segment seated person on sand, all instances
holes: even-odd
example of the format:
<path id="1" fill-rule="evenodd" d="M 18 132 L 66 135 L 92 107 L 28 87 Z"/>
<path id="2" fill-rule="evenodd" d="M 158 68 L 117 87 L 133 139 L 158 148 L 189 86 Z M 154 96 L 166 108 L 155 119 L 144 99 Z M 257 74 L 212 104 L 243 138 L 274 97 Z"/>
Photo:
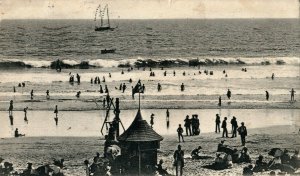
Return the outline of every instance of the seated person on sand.
<path id="1" fill-rule="evenodd" d="M 268 167 L 270 170 L 274 170 L 278 169 L 283 172 L 292 173 L 296 172 L 295 171 L 295 169 L 290 165 L 286 164 L 282 164 L 281 160 L 279 155 L 276 155 L 274 159 L 273 159 L 268 163 Z"/>
<path id="2" fill-rule="evenodd" d="M 295 150 L 294 154 L 291 156 L 291 159 L 290 164 L 296 169 L 300 168 L 300 159 L 299 150 Z"/>
<path id="3" fill-rule="evenodd" d="M 15 133 L 15 137 L 20 137 L 25 136 L 25 134 L 21 134 L 18 132 L 18 128 L 16 128 Z"/>
<path id="4" fill-rule="evenodd" d="M 214 168 L 212 169 L 219 170 L 230 168 L 232 167 L 232 159 L 231 155 L 225 154 L 224 155 L 222 158 L 220 153 L 217 153 L 216 156 L 215 160 L 212 167 Z"/>
<path id="5" fill-rule="evenodd" d="M 106 175 L 106 174 L 109 170 L 108 171 L 107 166 L 104 162 L 100 161 L 97 161 L 99 160 L 95 157 L 94 157 L 92 165 L 90 167 L 90 175 L 97 176 L 101 176 Z"/>
<path id="6" fill-rule="evenodd" d="M 162 158 L 157 165 L 156 168 L 156 169 L 159 175 L 165 176 L 170 174 L 169 173 L 168 174 L 167 169 L 163 169 L 162 166 L 163 162 Z"/>
<path id="7" fill-rule="evenodd" d="M 252 175 L 253 175 L 253 167 L 251 164 L 243 168 L 243 175 L 247 176 Z"/>
<path id="8" fill-rule="evenodd" d="M 0 175 L 9 175 L 13 170 L 13 164 L 12 164 L 8 162 L 6 162 L 2 163 L 3 160 L 4 162 L 4 159 L 0 157 Z"/>
<path id="9" fill-rule="evenodd" d="M 253 172 L 262 172 L 268 170 L 268 167 L 266 162 L 263 162 L 263 156 L 261 155 L 260 154 L 257 161 L 256 159 L 255 167 L 253 168 Z"/>
<path id="10" fill-rule="evenodd" d="M 248 149 L 245 147 L 244 147 L 241 152 L 241 155 L 238 161 L 238 163 L 251 163 L 251 159 L 248 153 Z"/>
<path id="11" fill-rule="evenodd" d="M 234 147 L 232 154 L 232 162 L 234 163 L 238 163 L 239 161 L 239 160 L 241 153 L 235 148 Z"/>
<path id="12" fill-rule="evenodd" d="M 233 150 L 232 149 L 227 146 L 229 145 L 224 145 L 225 140 L 221 140 L 221 141 L 218 145 L 217 152 L 224 152 L 228 154 L 232 154 L 233 152 Z"/>
<path id="13" fill-rule="evenodd" d="M 284 164 L 289 164 L 291 159 L 290 155 L 288 154 L 288 150 L 286 149 L 284 149 L 283 153 L 280 158 L 283 165 Z"/>
<path id="14" fill-rule="evenodd" d="M 200 151 L 202 148 L 203 147 L 199 146 L 198 147 L 194 149 L 191 153 L 192 160 L 193 159 L 200 159 L 200 154 L 199 156 Z"/>

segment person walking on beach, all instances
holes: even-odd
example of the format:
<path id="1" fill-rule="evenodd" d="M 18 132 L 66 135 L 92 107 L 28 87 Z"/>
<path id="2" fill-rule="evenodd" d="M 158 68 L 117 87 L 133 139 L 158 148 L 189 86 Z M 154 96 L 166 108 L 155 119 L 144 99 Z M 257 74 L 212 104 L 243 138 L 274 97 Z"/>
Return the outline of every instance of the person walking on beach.
<path id="1" fill-rule="evenodd" d="M 269 98 L 269 92 L 268 91 L 264 91 L 266 92 L 266 99 L 268 102 Z"/>
<path id="2" fill-rule="evenodd" d="M 173 76 L 176 76 L 176 73 L 174 69 L 173 74 Z"/>
<path id="3" fill-rule="evenodd" d="M 167 71 L 164 71 L 164 76 L 168 75 L 167 74 Z"/>
<path id="4" fill-rule="evenodd" d="M 183 92 L 185 88 L 184 83 L 182 83 L 181 86 L 181 91 Z"/>
<path id="5" fill-rule="evenodd" d="M 174 156 L 174 163 L 176 170 L 176 176 L 180 176 L 178 175 L 182 176 L 183 175 L 184 159 L 184 152 L 185 151 L 181 150 L 181 145 L 178 145 L 177 149 L 174 153 L 173 158 Z"/>
<path id="6" fill-rule="evenodd" d="M 28 108 L 29 107 L 24 108 L 24 121 L 27 122 L 28 122 L 27 116 L 27 112 Z"/>
<path id="7" fill-rule="evenodd" d="M 220 134 L 220 124 L 221 122 L 219 114 L 216 114 L 215 127 L 215 133 L 219 132 Z"/>
<path id="8" fill-rule="evenodd" d="M 291 91 L 290 90 L 291 94 L 291 101 L 295 101 L 294 98 L 294 94 L 295 96 L 296 91 L 294 91 L 293 87 Z"/>
<path id="9" fill-rule="evenodd" d="M 227 124 L 226 120 L 227 122 L 227 117 L 224 117 L 224 119 L 222 123 L 222 126 L 221 126 L 223 129 L 222 137 L 223 139 L 225 134 L 226 136 L 224 137 L 228 137 Z"/>
<path id="10" fill-rule="evenodd" d="M 233 116 L 233 118 L 231 122 L 233 130 L 232 131 L 232 137 L 231 138 L 237 137 L 237 132 L 238 124 L 235 116 Z"/>
<path id="11" fill-rule="evenodd" d="M 179 124 L 179 126 L 177 130 L 179 142 L 180 144 L 180 137 L 182 140 L 183 143 L 184 141 L 183 134 L 183 130 L 181 126 L 181 124 Z"/>
<path id="12" fill-rule="evenodd" d="M 13 86 L 13 87 L 13 91 L 15 94 L 16 90 L 15 86 Z"/>
<path id="13" fill-rule="evenodd" d="M 275 77 L 274 73 L 273 72 L 271 78 L 273 81 Z"/>
<path id="14" fill-rule="evenodd" d="M 50 99 L 49 90 L 47 90 L 46 93 L 46 99 Z"/>
<path id="15" fill-rule="evenodd" d="M 9 116 L 12 116 L 13 112 L 13 100 L 10 101 L 9 110 Z"/>
<path id="16" fill-rule="evenodd" d="M 186 136 L 190 135 L 191 136 L 192 135 L 191 130 L 191 118 L 190 120 L 188 115 L 187 115 L 184 121 L 185 121 L 185 124 L 184 124 L 186 131 Z"/>
<path id="17" fill-rule="evenodd" d="M 150 117 L 150 122 L 151 128 L 153 128 L 154 122 L 154 114 L 152 113 Z"/>
<path id="18" fill-rule="evenodd" d="M 219 99 L 218 106 L 221 106 L 221 96 L 219 96 Z"/>
<path id="19" fill-rule="evenodd" d="M 93 78 L 91 78 L 90 83 L 93 84 Z"/>
<path id="20" fill-rule="evenodd" d="M 245 146 L 246 140 L 245 139 L 247 135 L 247 130 L 245 126 L 244 127 L 244 122 L 242 122 L 241 125 L 237 130 L 240 136 L 241 136 L 241 140 L 242 146 Z"/>
<path id="21" fill-rule="evenodd" d="M 231 92 L 230 89 L 228 89 L 227 94 L 228 99 L 230 100 L 231 96 Z"/>
<path id="22" fill-rule="evenodd" d="M 31 101 L 33 98 L 33 94 L 34 96 L 33 91 L 33 89 L 32 89 L 30 94 L 31 96 Z"/>
<path id="23" fill-rule="evenodd" d="M 140 93 L 144 93 L 145 91 L 145 85 L 143 83 L 142 88 L 142 92 Z"/>

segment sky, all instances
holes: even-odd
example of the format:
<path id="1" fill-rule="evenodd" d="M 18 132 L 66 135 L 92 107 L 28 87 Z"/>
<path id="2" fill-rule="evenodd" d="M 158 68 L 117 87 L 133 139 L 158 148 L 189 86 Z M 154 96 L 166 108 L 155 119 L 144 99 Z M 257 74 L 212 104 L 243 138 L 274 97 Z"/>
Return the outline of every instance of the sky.
<path id="1" fill-rule="evenodd" d="M 222 18 L 299 18 L 299 0 L 0 0 L 0 15 L 1 19 L 93 19 L 95 14 L 96 9 L 99 4 L 103 5 L 108 4 L 109 6 L 111 20 L 115 18 L 125 19 L 170 19 L 203 18 L 207 19 Z"/>

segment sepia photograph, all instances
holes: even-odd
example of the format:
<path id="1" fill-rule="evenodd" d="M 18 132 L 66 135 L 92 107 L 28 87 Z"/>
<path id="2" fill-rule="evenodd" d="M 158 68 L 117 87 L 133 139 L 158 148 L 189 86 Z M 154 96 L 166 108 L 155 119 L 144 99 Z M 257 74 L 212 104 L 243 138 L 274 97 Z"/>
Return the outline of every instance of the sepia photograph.
<path id="1" fill-rule="evenodd" d="M 0 176 L 201 176 L 300 175 L 300 0 L 0 0 Z"/>

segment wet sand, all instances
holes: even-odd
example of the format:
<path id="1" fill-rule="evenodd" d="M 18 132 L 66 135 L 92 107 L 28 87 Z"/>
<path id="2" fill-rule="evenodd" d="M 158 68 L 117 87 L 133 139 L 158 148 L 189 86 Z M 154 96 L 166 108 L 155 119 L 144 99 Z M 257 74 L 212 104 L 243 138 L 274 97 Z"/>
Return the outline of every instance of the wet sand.
<path id="1" fill-rule="evenodd" d="M 47 163 L 51 163 L 53 158 L 64 158 L 66 167 L 64 170 L 64 174 L 72 176 L 80 176 L 84 175 L 84 171 L 83 160 L 88 159 L 91 161 L 96 152 L 101 152 L 102 154 L 104 141 L 103 137 L 31 137 L 29 138 L 25 137 L 23 138 L 12 138 L 0 139 L 0 156 L 8 161 L 13 162 L 16 170 L 21 170 L 25 168 L 27 162 L 32 162 L 34 167 Z M 246 145 L 249 149 L 253 164 L 260 153 L 265 156 L 265 160 L 267 161 L 272 158 L 266 154 L 272 147 L 286 148 L 291 151 L 300 147 L 300 135 L 298 134 L 299 126 L 274 126 L 274 127 L 254 129 L 249 129 L 249 134 Z M 212 162 L 214 159 L 200 160 L 193 160 L 189 159 L 190 151 L 200 145 L 203 147 L 203 154 L 213 157 L 215 156 L 217 145 L 221 139 L 220 134 L 210 133 L 206 133 L 199 136 L 185 138 L 186 142 L 181 144 L 184 151 L 185 151 L 186 163 L 184 169 L 184 175 L 223 175 L 227 174 L 234 175 L 240 175 L 242 172 L 242 168 L 247 164 L 234 164 L 232 169 L 228 169 L 220 171 L 216 171 L 203 168 L 201 167 Z M 161 146 L 158 155 L 158 159 L 163 159 L 165 162 L 163 167 L 167 167 L 169 172 L 173 173 L 174 171 L 172 166 L 173 158 L 173 153 L 178 144 L 176 135 L 163 135 L 164 139 L 161 143 Z M 225 143 L 231 146 L 241 149 L 239 135 L 238 138 L 227 138 Z"/>

